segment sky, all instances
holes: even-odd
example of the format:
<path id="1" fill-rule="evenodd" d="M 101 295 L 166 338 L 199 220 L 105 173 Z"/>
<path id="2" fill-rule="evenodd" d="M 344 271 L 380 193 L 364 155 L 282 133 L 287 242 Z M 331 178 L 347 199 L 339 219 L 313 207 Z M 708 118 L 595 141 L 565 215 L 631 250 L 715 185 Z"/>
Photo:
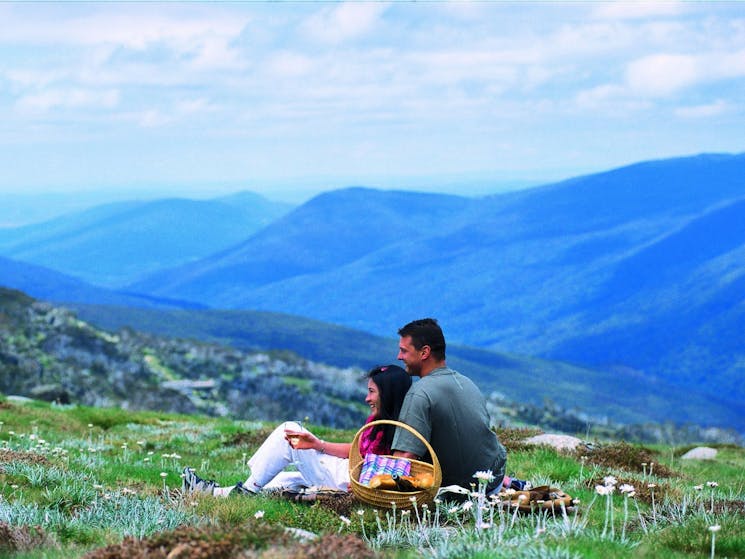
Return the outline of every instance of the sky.
<path id="1" fill-rule="evenodd" d="M 713 152 L 745 152 L 745 2 L 371 2 L 147 2 L 1 2 L 0 7 L 0 193 L 139 190 L 204 195 L 250 190 L 275 198 L 297 201 L 316 192 L 351 185 L 457 192 L 510 188 L 602 171 L 638 161 Z"/>

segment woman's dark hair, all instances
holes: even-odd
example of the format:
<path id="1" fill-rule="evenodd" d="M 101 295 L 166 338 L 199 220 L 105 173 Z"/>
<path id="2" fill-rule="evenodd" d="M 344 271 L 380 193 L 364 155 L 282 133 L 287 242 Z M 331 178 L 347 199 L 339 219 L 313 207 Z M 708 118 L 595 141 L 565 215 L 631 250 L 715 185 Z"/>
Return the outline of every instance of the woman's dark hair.
<path id="1" fill-rule="evenodd" d="M 412 379 L 404 369 L 396 365 L 382 365 L 371 369 L 366 376 L 373 381 L 378 388 L 380 399 L 379 413 L 377 419 L 397 420 L 399 415 L 404 398 L 412 383 Z M 371 434 L 374 438 L 381 430 L 384 434 L 382 439 L 387 447 L 391 446 L 396 427 L 392 425 L 377 425 L 372 428 Z"/>

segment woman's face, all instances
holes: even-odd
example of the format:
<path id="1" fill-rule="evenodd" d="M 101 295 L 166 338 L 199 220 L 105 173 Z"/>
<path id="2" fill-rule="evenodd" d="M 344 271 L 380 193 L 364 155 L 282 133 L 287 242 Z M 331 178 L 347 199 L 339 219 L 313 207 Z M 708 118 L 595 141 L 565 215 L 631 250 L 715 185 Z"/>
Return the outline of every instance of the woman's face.
<path id="1" fill-rule="evenodd" d="M 380 405 L 381 407 L 380 394 L 378 388 L 374 381 L 372 379 L 368 379 L 368 390 L 365 402 L 370 406 L 372 414 L 376 417 L 378 417 L 380 413 Z"/>

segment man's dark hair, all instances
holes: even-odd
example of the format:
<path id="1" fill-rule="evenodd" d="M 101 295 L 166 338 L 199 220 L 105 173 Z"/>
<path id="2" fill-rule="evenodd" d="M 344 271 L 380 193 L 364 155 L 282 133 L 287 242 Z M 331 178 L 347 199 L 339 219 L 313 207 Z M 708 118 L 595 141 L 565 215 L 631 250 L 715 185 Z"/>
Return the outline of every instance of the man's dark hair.
<path id="1" fill-rule="evenodd" d="M 398 332 L 399 336 L 404 337 L 410 336 L 414 346 L 418 351 L 425 345 L 430 347 L 431 353 L 436 360 L 440 361 L 445 359 L 446 344 L 443 332 L 438 324 L 436 319 L 430 318 L 426 318 L 413 321 L 400 328 Z"/>

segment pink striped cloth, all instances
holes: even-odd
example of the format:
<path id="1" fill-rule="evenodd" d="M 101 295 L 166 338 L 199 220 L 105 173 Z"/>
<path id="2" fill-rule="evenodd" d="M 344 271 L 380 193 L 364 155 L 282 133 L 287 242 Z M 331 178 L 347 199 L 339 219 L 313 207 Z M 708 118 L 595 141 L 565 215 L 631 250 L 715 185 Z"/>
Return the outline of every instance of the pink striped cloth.
<path id="1" fill-rule="evenodd" d="M 359 478 L 359 483 L 363 485 L 369 485 L 370 480 L 376 475 L 380 474 L 403 475 L 409 475 L 411 468 L 411 462 L 407 459 L 370 453 L 365 456 Z"/>

